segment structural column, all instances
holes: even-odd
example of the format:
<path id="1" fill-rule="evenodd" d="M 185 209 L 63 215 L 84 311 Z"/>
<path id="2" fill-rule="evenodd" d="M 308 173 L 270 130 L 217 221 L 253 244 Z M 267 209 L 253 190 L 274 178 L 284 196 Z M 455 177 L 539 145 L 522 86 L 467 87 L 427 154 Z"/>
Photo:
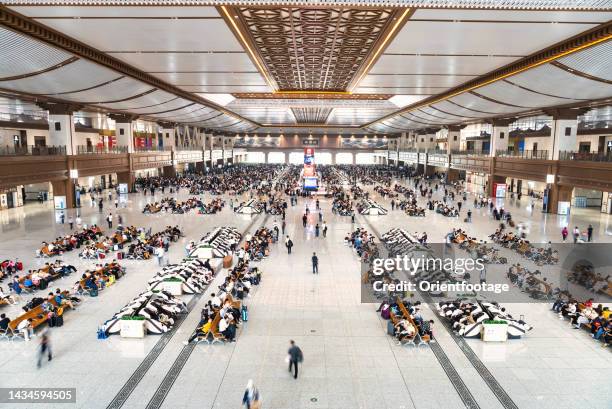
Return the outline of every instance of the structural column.
<path id="1" fill-rule="evenodd" d="M 453 151 L 460 151 L 460 140 L 461 142 L 460 131 L 464 126 L 451 125 L 447 127 L 448 132 L 447 133 L 447 141 L 448 153 L 451 153 Z"/>
<path id="2" fill-rule="evenodd" d="M 133 122 L 137 117 L 132 115 L 122 114 L 110 114 L 109 117 L 115 121 L 115 129 L 116 141 L 118 146 L 123 146 L 127 147 L 127 153 L 134 153 Z"/>
<path id="3" fill-rule="evenodd" d="M 164 166 L 162 169 L 162 173 L 163 177 L 170 178 L 176 177 L 176 168 L 172 165 L 167 165 L 169 166 Z"/>
<path id="4" fill-rule="evenodd" d="M 559 210 L 559 202 L 567 202 L 571 204 L 571 200 L 573 189 L 573 187 L 564 185 L 552 184 L 549 191 L 548 196 L 548 207 L 547 212 L 550 213 L 557 214 Z"/>
<path id="5" fill-rule="evenodd" d="M 47 146 L 65 146 L 67 156 L 77 154 L 77 142 L 75 136 L 75 129 L 73 115 L 74 112 L 82 108 L 81 106 L 77 105 L 62 103 L 40 103 L 39 106 L 49 112 L 49 138 L 47 142 Z"/>
<path id="6" fill-rule="evenodd" d="M 287 152 L 285 152 L 283 153 L 284 157 L 284 162 L 285 164 L 289 164 L 289 153 Z"/>
<path id="7" fill-rule="evenodd" d="M 548 115 L 552 116 L 553 122 L 551 128 L 551 140 L 552 160 L 559 160 L 561 153 L 565 151 L 572 152 L 577 151 L 578 146 L 577 139 L 577 128 L 578 126 L 577 117 L 588 111 L 585 109 L 554 109 L 545 111 Z"/>
<path id="8" fill-rule="evenodd" d="M 493 175 L 488 175 L 487 181 L 486 192 L 489 197 L 495 197 L 495 193 L 492 187 L 496 184 L 506 183 L 506 178 L 505 176 Z"/>
<path id="9" fill-rule="evenodd" d="M 120 184 L 127 184 L 129 192 L 135 192 L 135 173 L 130 171 L 126 171 L 128 172 L 118 172 L 117 175 L 117 183 Z"/>
<path id="10" fill-rule="evenodd" d="M 509 126 L 514 120 L 508 119 L 494 119 L 490 121 L 492 128 L 490 144 L 490 149 L 489 156 L 496 156 L 497 152 L 500 151 L 506 152 L 508 150 Z"/>
<path id="11" fill-rule="evenodd" d="M 58 181 L 51 181 L 54 197 L 61 196 L 65 196 L 66 208 L 76 208 L 75 186 L 74 179 L 68 178 L 69 179 Z"/>

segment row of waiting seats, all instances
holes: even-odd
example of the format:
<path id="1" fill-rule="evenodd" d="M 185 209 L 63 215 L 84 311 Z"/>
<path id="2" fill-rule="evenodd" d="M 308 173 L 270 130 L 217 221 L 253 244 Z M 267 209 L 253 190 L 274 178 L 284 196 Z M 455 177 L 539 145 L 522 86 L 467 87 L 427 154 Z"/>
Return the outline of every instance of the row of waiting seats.
<path id="1" fill-rule="evenodd" d="M 472 301 L 462 300 L 456 300 L 452 301 L 443 301 L 436 304 L 439 315 L 443 317 L 449 321 L 453 331 L 457 334 L 465 338 L 480 338 L 481 336 L 483 325 L 486 321 L 500 322 L 502 321 L 507 323 L 507 334 L 509 339 L 516 339 L 520 338 L 533 328 L 521 318 L 517 319 L 513 318 L 505 309 L 495 302 Z"/>
<path id="2" fill-rule="evenodd" d="M 92 242 L 96 242 L 102 234 L 101 229 L 96 225 L 92 225 L 92 226 L 62 237 L 59 237 L 52 241 L 48 242 L 43 242 L 41 247 L 36 252 L 36 256 L 42 258 L 48 258 L 60 255 L 68 251 L 78 248 L 83 245 L 88 244 Z"/>

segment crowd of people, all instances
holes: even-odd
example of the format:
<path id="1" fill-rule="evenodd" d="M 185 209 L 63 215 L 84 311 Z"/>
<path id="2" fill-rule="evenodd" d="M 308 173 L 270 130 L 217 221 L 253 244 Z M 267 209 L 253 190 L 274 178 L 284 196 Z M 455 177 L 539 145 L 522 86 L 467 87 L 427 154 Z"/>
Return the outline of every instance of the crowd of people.
<path id="1" fill-rule="evenodd" d="M 504 229 L 498 228 L 493 234 L 489 236 L 493 241 L 504 247 L 515 251 L 524 257 L 531 260 L 537 265 L 556 264 L 559 260 L 558 250 L 553 248 L 550 241 L 546 247 L 539 247 L 535 246 L 528 240 L 524 238 L 512 231 L 505 231 Z"/>
<path id="2" fill-rule="evenodd" d="M 592 338 L 602 342 L 602 347 L 608 347 L 612 341 L 612 312 L 601 304 L 593 307 L 593 298 L 583 302 L 579 302 L 565 294 L 561 294 L 551 307 L 553 311 L 558 314 L 559 319 L 569 319 L 571 325 L 576 329 L 585 328 L 590 332 Z"/>
<path id="3" fill-rule="evenodd" d="M 183 201 L 179 201 L 172 197 L 165 197 L 167 198 L 162 198 L 160 202 L 147 203 L 143 210 L 143 214 L 153 214 L 161 212 L 176 214 L 184 214 L 196 208 L 201 209 L 205 206 L 200 198 L 193 197 Z"/>
<path id="4" fill-rule="evenodd" d="M 67 251 L 73 250 L 91 242 L 96 242 L 98 238 L 102 235 L 102 230 L 95 224 L 88 228 L 86 227 L 79 231 L 66 235 L 62 237 L 58 237 L 54 240 L 49 242 L 45 241 L 41 243 L 43 244 L 37 252 L 37 257 L 51 257 L 60 255 Z"/>

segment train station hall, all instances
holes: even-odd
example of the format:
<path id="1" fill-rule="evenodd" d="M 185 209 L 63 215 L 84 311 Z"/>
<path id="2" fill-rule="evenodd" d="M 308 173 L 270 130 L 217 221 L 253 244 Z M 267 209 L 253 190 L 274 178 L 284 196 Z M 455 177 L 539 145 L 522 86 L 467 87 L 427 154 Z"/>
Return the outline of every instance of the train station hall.
<path id="1" fill-rule="evenodd" d="M 612 0 L 0 0 L 0 409 L 612 409 Z"/>

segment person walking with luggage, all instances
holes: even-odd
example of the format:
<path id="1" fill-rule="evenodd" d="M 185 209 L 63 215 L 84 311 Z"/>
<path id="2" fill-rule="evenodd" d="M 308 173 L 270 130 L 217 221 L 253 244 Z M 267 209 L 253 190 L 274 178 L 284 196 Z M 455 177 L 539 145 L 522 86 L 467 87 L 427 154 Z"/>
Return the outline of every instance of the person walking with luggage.
<path id="1" fill-rule="evenodd" d="M 297 346 L 293 340 L 290 340 L 290 347 L 288 351 L 289 367 L 289 372 L 292 372 L 293 368 L 293 376 L 296 380 L 298 376 L 298 363 L 303 363 L 303 354 L 300 348 Z"/>
<path id="2" fill-rule="evenodd" d="M 580 231 L 576 225 L 573 232 L 574 245 L 575 244 L 576 244 L 580 235 Z"/>
<path id="3" fill-rule="evenodd" d="M 313 274 L 317 274 L 319 273 L 318 268 L 318 261 L 319 263 L 318 257 L 316 254 L 316 252 L 313 252 L 313 256 L 311 258 L 312 262 L 312 266 Z"/>
<path id="4" fill-rule="evenodd" d="M 46 353 L 48 357 L 48 361 L 52 361 L 52 355 L 49 334 L 48 336 L 48 331 L 45 331 L 41 336 L 40 342 L 40 346 L 38 354 L 37 364 L 37 368 L 41 367 L 42 358 Z"/>
<path id="5" fill-rule="evenodd" d="M 286 236 L 285 244 L 287 248 L 288 254 L 291 254 L 292 249 L 293 245 L 293 243 L 289 236 Z"/>
<path id="6" fill-rule="evenodd" d="M 245 392 L 243 396 L 242 404 L 248 409 L 259 409 L 261 408 L 259 392 L 256 387 L 254 387 L 253 381 L 250 379 L 247 384 Z"/>

